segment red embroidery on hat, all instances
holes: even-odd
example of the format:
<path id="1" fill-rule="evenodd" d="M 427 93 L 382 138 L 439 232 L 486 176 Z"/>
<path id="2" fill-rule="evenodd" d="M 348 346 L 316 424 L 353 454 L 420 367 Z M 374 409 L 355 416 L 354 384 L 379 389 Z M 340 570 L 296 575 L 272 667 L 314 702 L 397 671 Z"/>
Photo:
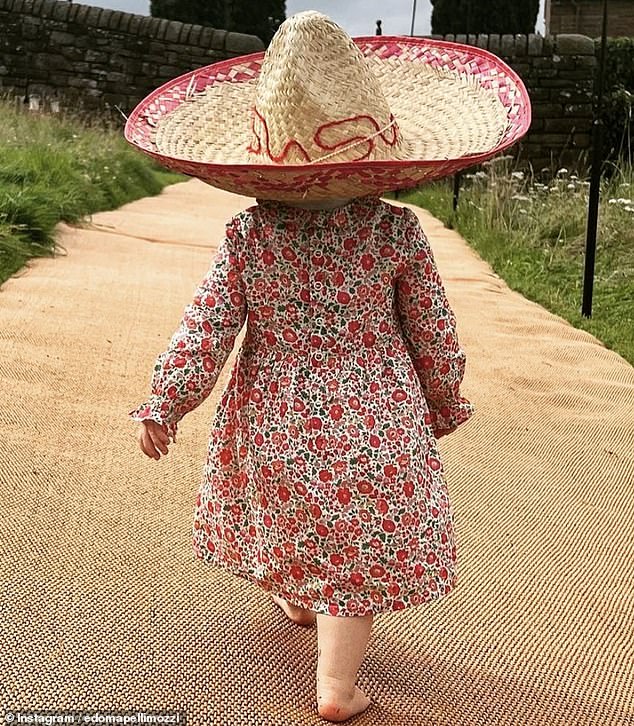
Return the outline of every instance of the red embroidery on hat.
<path id="1" fill-rule="evenodd" d="M 322 133 L 327 129 L 358 121 L 367 120 L 374 126 L 375 132 L 379 131 L 381 127 L 374 118 L 368 115 L 359 115 L 336 121 L 326 123 L 319 127 L 314 136 L 314 141 L 320 148 L 330 151 L 334 150 L 341 146 L 346 146 L 357 141 L 368 143 L 367 152 L 356 160 L 362 160 L 368 157 L 374 149 L 376 145 L 376 139 L 381 138 L 389 146 L 395 145 L 398 135 L 398 128 L 395 122 L 392 114 L 390 114 L 390 123 L 394 124 L 385 131 L 391 132 L 391 140 L 387 138 L 383 132 L 374 137 L 369 139 L 364 136 L 356 136 L 344 139 L 333 145 L 326 144 L 321 137 Z"/>
<path id="2" fill-rule="evenodd" d="M 253 115 L 252 119 L 251 128 L 254 139 L 251 143 L 247 148 L 249 152 L 256 154 L 261 154 L 262 148 L 261 140 L 256 130 L 255 125 L 256 118 L 255 117 L 255 109 L 253 109 Z M 254 141 L 257 142 L 257 147 L 254 147 Z"/>
<path id="3" fill-rule="evenodd" d="M 310 157 L 300 143 L 293 139 L 287 142 L 279 155 L 273 155 L 271 152 L 268 126 L 264 118 L 254 106 L 253 108 L 252 131 L 258 146 L 256 148 L 252 141 L 247 150 L 258 155 L 264 152 L 272 161 L 277 162 L 283 161 L 292 147 L 296 147 L 304 157 L 306 162 L 311 162 Z M 265 149 L 263 151 L 262 141 L 255 127 L 256 121 L 256 116 L 261 122 L 265 131 L 266 141 Z"/>
<path id="4" fill-rule="evenodd" d="M 365 153 L 356 160 L 366 159 L 376 147 L 376 139 L 380 138 L 389 146 L 395 146 L 398 136 L 398 128 L 392 115 L 390 115 L 390 127 L 373 138 L 367 138 L 363 136 L 354 136 L 340 141 L 335 144 L 328 144 L 323 141 L 322 134 L 330 128 L 339 127 L 345 124 L 362 121 L 370 121 L 376 133 L 382 128 L 375 119 L 368 115 L 359 115 L 326 123 L 320 126 L 315 133 L 313 138 L 317 146 L 327 151 L 332 151 L 342 146 L 347 146 L 356 142 L 363 142 L 369 144 Z M 248 151 L 257 155 L 266 154 L 273 162 L 282 162 L 294 146 L 303 156 L 305 161 L 310 163 L 312 159 L 302 145 L 297 140 L 292 139 L 287 142 L 279 155 L 275 155 L 271 152 L 268 126 L 266 120 L 254 106 L 252 112 L 252 128 L 253 139 L 248 147 Z M 264 129 L 265 141 L 265 146 L 255 126 L 258 119 Z"/>

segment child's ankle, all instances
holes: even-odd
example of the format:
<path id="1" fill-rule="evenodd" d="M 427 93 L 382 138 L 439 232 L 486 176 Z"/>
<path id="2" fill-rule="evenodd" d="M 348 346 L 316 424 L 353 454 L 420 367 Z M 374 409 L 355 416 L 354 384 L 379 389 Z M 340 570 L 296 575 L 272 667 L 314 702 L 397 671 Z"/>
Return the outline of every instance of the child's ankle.
<path id="1" fill-rule="evenodd" d="M 345 698 L 352 698 L 355 690 L 355 681 L 336 675 L 328 674 L 323 672 L 317 671 L 317 689 L 321 692 L 334 692 Z"/>

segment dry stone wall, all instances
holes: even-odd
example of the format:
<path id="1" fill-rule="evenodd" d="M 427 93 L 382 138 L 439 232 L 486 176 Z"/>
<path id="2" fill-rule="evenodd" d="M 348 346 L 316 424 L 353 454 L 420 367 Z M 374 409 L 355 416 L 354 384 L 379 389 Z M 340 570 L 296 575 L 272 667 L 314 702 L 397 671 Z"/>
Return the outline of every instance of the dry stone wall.
<path id="1" fill-rule="evenodd" d="M 87 108 L 118 105 L 121 109 L 129 111 L 149 92 L 172 77 L 226 58 L 262 50 L 264 45 L 259 38 L 227 31 L 56 0 L 0 0 L 0 83 L 2 89 L 21 95 L 34 94 L 44 97 L 59 97 L 67 103 L 77 101 Z"/>
<path id="2" fill-rule="evenodd" d="M 259 38 L 222 30 L 55 0 L 0 0 L 0 90 L 25 97 L 31 94 L 62 99 L 62 103 L 74 103 L 89 108 L 119 106 L 126 114 L 150 91 L 174 76 L 225 58 L 262 50 L 264 46 Z M 592 99 L 596 62 L 594 40 L 582 35 L 562 34 L 544 37 L 537 35 L 508 35 L 432 36 L 486 48 L 506 60 L 524 80 L 532 100 L 533 120 L 528 136 L 510 151 L 532 164 L 535 169 L 558 164 L 574 165 L 580 154 L 589 147 L 592 122 Z"/>

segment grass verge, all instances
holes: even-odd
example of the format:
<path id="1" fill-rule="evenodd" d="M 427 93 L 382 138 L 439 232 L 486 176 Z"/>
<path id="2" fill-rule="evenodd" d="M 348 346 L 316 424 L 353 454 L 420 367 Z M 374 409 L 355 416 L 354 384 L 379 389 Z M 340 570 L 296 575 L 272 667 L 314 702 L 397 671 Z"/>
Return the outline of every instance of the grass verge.
<path id="1" fill-rule="evenodd" d="M 29 258 L 40 256 L 54 256 L 56 249 L 54 230 L 58 222 L 76 223 L 86 216 L 97 211 L 112 209 L 145 196 L 158 194 L 166 185 L 188 178 L 163 170 L 124 141 L 122 130 L 102 121 L 91 123 L 67 116 L 29 112 L 19 108 L 12 101 L 0 100 L 0 284 L 25 265 Z"/>
<path id="2" fill-rule="evenodd" d="M 430 184 L 418 190 L 399 195 L 399 199 L 425 208 L 450 228 L 455 228 L 491 267 L 512 288 L 578 327 L 589 332 L 634 365 L 634 198 L 634 170 L 630 165 L 616 169 L 610 178 L 602 181 L 598 228 L 592 317 L 586 318 L 581 313 L 589 182 L 561 168 L 548 183 L 541 183 L 525 172 L 511 170 L 509 157 L 497 157 L 476 174 L 465 174 L 456 212 L 452 210 L 452 191 L 451 180 Z"/>

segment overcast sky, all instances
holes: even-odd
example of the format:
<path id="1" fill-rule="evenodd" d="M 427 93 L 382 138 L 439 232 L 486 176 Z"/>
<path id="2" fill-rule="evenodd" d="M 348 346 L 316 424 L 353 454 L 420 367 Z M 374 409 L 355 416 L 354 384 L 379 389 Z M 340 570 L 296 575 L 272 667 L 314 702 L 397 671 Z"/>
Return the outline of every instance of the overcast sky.
<path id="1" fill-rule="evenodd" d="M 375 22 L 379 17 L 382 21 L 383 33 L 387 35 L 410 34 L 411 27 L 413 0 L 392 0 L 388 3 L 383 0 L 316 0 L 308 3 L 304 0 L 286 0 L 287 16 L 303 10 L 313 9 L 323 12 L 344 28 L 352 36 L 373 35 L 375 31 Z M 145 15 L 149 14 L 149 0 L 82 0 L 87 4 Z M 431 6 L 429 0 L 417 0 L 414 34 L 424 35 L 430 33 Z M 543 7 L 544 0 L 541 0 L 541 8 L 537 23 L 537 31 L 544 33 Z"/>

